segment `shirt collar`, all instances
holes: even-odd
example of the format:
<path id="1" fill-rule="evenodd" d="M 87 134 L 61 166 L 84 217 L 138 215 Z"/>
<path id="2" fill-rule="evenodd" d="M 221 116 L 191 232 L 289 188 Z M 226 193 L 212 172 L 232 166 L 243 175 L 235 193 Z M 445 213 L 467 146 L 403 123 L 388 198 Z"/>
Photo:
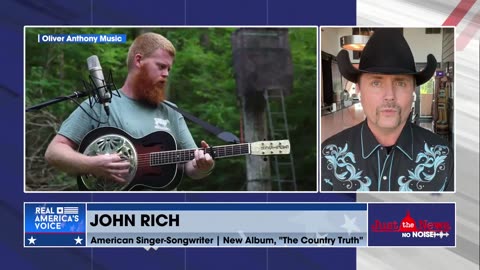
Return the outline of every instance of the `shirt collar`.
<path id="1" fill-rule="evenodd" d="M 413 160 L 413 131 L 412 124 L 408 121 L 407 121 L 397 141 L 396 146 L 399 150 L 411 160 Z"/>
<path id="2" fill-rule="evenodd" d="M 373 152 L 381 146 L 377 141 L 373 134 L 369 128 L 367 123 L 367 119 L 362 123 L 361 128 L 361 137 L 362 157 L 365 159 L 369 157 Z"/>
<path id="3" fill-rule="evenodd" d="M 361 126 L 361 139 L 362 157 L 365 159 L 369 157 L 374 152 L 382 145 L 377 141 L 375 137 L 369 128 L 366 119 Z M 410 122 L 407 121 L 395 145 L 396 149 L 397 148 L 405 155 L 411 160 L 413 160 L 413 130 Z"/>

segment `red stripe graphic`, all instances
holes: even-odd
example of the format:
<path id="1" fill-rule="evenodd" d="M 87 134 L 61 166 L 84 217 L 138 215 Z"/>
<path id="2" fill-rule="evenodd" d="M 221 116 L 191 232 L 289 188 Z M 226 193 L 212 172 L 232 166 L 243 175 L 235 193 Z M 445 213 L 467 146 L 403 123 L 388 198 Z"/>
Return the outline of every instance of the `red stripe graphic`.
<path id="1" fill-rule="evenodd" d="M 445 26 L 457 26 L 469 11 L 472 7 L 475 4 L 476 0 L 461 0 L 457 7 L 453 10 L 449 16 L 442 25 Z M 473 20 L 469 22 L 467 26 L 458 37 L 456 41 L 457 45 L 456 50 L 459 51 L 463 51 L 473 37 L 476 33 L 479 27 L 480 19 L 480 13 L 477 13 L 473 19 Z"/>
<path id="2" fill-rule="evenodd" d="M 453 10 L 449 16 L 442 25 L 445 26 L 457 26 L 459 23 L 469 11 L 476 1 L 477 0 L 461 0 L 457 7 Z"/>
<path id="3" fill-rule="evenodd" d="M 480 26 L 480 12 L 475 15 L 475 17 L 468 24 L 466 28 L 461 32 L 456 41 L 457 43 L 457 48 L 456 46 L 457 51 L 463 51 L 473 37 L 474 37 Z"/>

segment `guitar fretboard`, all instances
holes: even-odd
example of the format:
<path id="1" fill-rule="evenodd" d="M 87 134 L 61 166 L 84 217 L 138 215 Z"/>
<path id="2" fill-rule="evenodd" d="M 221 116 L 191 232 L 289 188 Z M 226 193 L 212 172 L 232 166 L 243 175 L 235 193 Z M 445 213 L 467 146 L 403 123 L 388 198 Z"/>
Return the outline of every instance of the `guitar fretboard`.
<path id="1" fill-rule="evenodd" d="M 185 163 L 195 158 L 194 153 L 196 149 L 188 149 L 186 150 L 178 150 L 170 151 L 156 152 L 150 153 L 150 166 L 154 166 L 170 164 L 181 163 Z M 235 156 L 247 155 L 250 154 L 250 143 L 242 143 L 244 144 L 239 144 L 222 146 L 218 146 L 209 148 L 205 150 L 208 153 L 215 159 L 220 158 Z"/>

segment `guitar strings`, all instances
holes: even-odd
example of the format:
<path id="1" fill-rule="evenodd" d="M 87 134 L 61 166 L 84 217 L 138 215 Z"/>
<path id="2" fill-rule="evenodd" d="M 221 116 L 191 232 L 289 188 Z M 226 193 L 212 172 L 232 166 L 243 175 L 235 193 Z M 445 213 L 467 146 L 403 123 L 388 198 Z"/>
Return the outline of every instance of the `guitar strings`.
<path id="1" fill-rule="evenodd" d="M 166 155 L 162 156 L 155 155 L 157 156 L 148 156 L 148 153 L 147 156 L 138 159 L 138 162 L 139 166 L 144 165 L 142 166 L 159 165 L 187 162 L 194 159 L 194 158 L 193 154 L 185 156 L 180 157 L 176 156 L 170 156 Z M 227 154 L 230 155 L 240 155 L 246 153 L 242 151 L 237 151 L 239 152 L 234 152 Z M 225 153 L 219 156 L 224 158 Z"/>
<path id="2" fill-rule="evenodd" d="M 194 158 L 194 151 L 198 149 L 188 149 L 186 150 L 177 150 L 165 151 L 143 154 L 139 154 L 137 160 L 137 167 L 146 167 L 170 164 L 180 163 L 184 163 L 188 162 Z M 220 147 L 216 147 L 213 149 L 216 153 L 216 157 L 223 157 L 231 155 L 239 155 L 248 153 L 248 144 L 242 144 L 238 145 L 233 145 Z M 197 150 L 204 150 L 202 147 Z"/>

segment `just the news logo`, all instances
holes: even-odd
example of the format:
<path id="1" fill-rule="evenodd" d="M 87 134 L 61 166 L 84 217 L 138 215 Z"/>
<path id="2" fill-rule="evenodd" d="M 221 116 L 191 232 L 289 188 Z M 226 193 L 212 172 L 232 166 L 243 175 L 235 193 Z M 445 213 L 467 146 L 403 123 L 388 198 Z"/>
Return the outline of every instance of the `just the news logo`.
<path id="1" fill-rule="evenodd" d="M 449 237 L 450 235 L 451 226 L 449 222 L 443 221 L 433 221 L 425 219 L 420 219 L 416 220 L 410 216 L 410 211 L 407 210 L 406 215 L 401 221 L 386 221 L 375 219 L 371 227 L 371 231 L 375 233 L 401 233 L 401 238 L 440 238 Z"/>

